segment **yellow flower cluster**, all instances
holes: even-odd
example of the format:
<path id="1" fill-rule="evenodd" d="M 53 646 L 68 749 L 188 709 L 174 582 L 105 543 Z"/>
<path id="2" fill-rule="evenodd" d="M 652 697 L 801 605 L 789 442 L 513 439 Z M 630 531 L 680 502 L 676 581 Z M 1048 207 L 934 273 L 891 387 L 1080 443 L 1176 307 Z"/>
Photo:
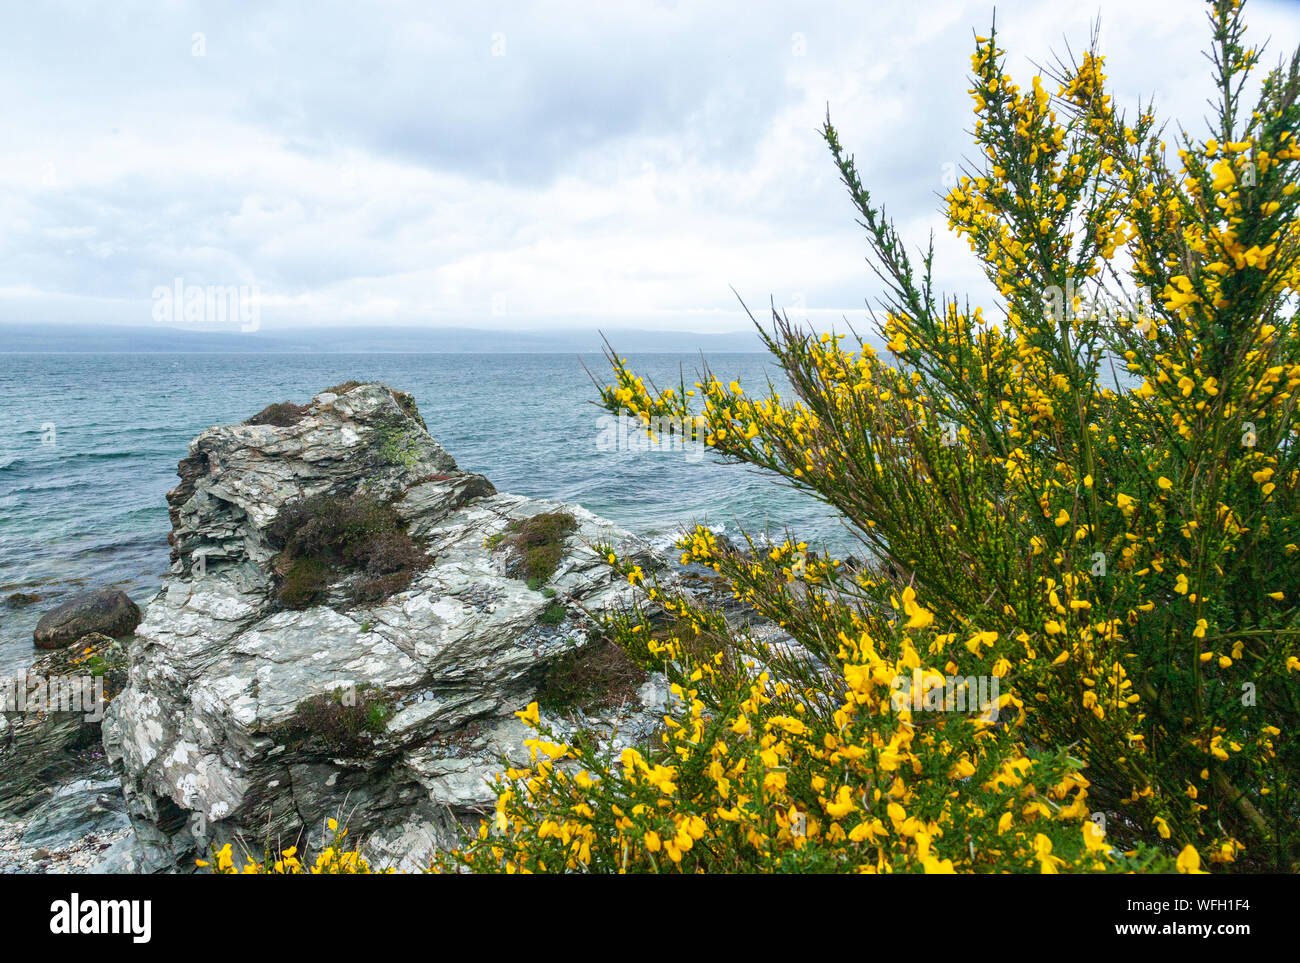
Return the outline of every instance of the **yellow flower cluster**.
<path id="1" fill-rule="evenodd" d="M 197 867 L 221 875 L 368 875 L 383 871 L 374 870 L 357 849 L 349 849 L 343 844 L 349 830 L 339 827 L 337 820 L 330 818 L 327 824 L 330 837 L 312 862 L 305 863 L 301 860 L 297 846 L 290 846 L 276 854 L 268 853 L 260 860 L 246 854 L 241 865 L 237 865 L 232 852 L 232 844 L 228 843 L 219 848 L 214 847 L 210 860 L 196 860 Z"/>

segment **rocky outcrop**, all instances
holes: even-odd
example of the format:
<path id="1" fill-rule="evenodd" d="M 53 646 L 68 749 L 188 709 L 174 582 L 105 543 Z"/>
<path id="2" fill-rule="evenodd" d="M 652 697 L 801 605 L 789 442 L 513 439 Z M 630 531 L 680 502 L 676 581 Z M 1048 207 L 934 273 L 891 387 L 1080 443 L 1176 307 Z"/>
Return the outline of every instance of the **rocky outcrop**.
<path id="1" fill-rule="evenodd" d="M 196 855 L 227 842 L 260 855 L 265 840 L 310 844 L 330 816 L 346 823 L 378 857 L 412 868 L 457 838 L 458 823 L 490 808 L 494 795 L 487 782 L 503 755 L 522 754 L 525 732 L 512 713 L 531 701 L 549 664 L 589 644 L 593 612 L 630 601 L 628 584 L 614 578 L 593 546 L 610 543 L 648 568 L 663 564 L 645 544 L 580 507 L 499 494 L 484 477 L 466 472 L 429 436 L 411 398 L 377 384 L 349 385 L 316 396 L 309 405 L 277 405 L 244 424 L 212 428 L 197 437 L 179 468 L 181 483 L 170 495 L 173 569 L 135 634 L 127 688 L 113 702 L 104 726 L 104 747 L 120 767 L 143 870 L 188 869 Z M 575 716 L 570 725 L 596 728 L 615 741 L 643 737 L 653 725 L 663 696 L 652 679 L 638 700 Z M 314 595 L 284 590 L 301 569 L 313 578 Z M 406 561 L 385 566 L 389 546 Z M 419 562 L 394 581 L 389 570 Z"/>
<path id="2" fill-rule="evenodd" d="M 71 646 L 43 653 L 21 677 L 0 680 L 0 873 L 115 871 L 130 868 L 129 825 L 118 780 L 105 761 L 100 730 L 106 707 L 125 682 L 126 657 L 123 643 L 103 635 L 87 635 Z"/>
<path id="3" fill-rule="evenodd" d="M 142 616 L 140 609 L 124 592 L 108 589 L 79 595 L 60 605 L 41 617 L 34 630 L 34 643 L 40 649 L 54 649 L 69 645 L 88 634 L 97 633 L 116 638 L 130 635 L 140 623 Z"/>
<path id="4" fill-rule="evenodd" d="M 41 655 L 23 676 L 0 680 L 0 817 L 22 813 L 39 804 L 64 780 L 76 778 L 77 760 L 83 751 L 99 746 L 101 721 L 113 690 L 114 679 L 120 688 L 125 660 L 119 644 L 105 635 L 84 636 L 75 648 L 60 649 Z"/>

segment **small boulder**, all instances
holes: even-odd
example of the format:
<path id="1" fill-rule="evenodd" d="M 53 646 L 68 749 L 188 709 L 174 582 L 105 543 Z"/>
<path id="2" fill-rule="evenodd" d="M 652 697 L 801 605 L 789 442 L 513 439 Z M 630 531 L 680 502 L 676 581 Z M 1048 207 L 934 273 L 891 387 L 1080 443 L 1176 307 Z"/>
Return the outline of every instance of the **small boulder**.
<path id="1" fill-rule="evenodd" d="M 116 638 L 131 634 L 141 622 L 141 610 L 123 591 L 105 589 L 75 597 L 42 616 L 34 630 L 34 641 L 37 648 L 52 649 L 64 647 L 90 633 L 99 633 Z"/>
<path id="2" fill-rule="evenodd" d="M 12 609 L 24 608 L 41 600 L 40 596 L 32 593 L 16 592 L 5 598 L 5 607 Z"/>

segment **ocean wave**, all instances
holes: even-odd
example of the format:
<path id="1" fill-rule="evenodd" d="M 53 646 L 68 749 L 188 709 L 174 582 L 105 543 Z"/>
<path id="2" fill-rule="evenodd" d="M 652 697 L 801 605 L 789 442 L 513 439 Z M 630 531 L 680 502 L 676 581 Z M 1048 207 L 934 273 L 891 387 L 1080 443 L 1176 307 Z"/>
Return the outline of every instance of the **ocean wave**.
<path id="1" fill-rule="evenodd" d="M 26 469 L 34 469 L 46 471 L 53 466 L 58 466 L 62 471 L 82 464 L 121 461 L 135 461 L 151 463 L 158 457 L 166 457 L 173 454 L 170 450 L 166 451 L 132 450 L 134 451 L 83 452 L 66 453 L 50 451 L 41 458 L 35 459 L 28 456 L 15 456 L 0 464 L 0 472 L 20 472 Z"/>

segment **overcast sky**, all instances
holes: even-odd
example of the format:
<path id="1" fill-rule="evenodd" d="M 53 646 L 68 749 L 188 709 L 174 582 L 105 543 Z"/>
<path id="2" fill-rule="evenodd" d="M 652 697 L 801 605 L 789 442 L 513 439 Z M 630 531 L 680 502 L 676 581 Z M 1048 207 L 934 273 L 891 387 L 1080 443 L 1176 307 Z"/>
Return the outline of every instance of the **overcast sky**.
<path id="1" fill-rule="evenodd" d="M 827 105 L 865 180 L 915 244 L 936 230 L 940 273 L 948 290 L 986 291 L 963 244 L 945 233 L 937 212 L 945 168 L 971 154 L 968 73 L 973 31 L 987 32 L 993 3 L 952 0 L 786 4 L 727 3 L 433 4 L 117 2 L 8 4 L 0 18 L 0 92 L 4 149 L 0 157 L 0 321 L 151 324 L 159 286 L 241 286 L 258 292 L 262 328 L 331 324 L 422 324 L 514 328 L 590 326 L 726 331 L 746 325 L 729 286 L 758 308 L 770 298 L 813 320 L 861 319 L 874 286 L 863 262 L 866 247 L 817 129 Z M 1204 6 L 1194 0 L 1003 0 L 996 15 L 1012 73 L 1024 84 L 1049 53 L 1086 46 L 1090 23 L 1100 17 L 1103 48 L 1121 105 L 1155 94 L 1161 113 L 1202 130 L 1208 84 Z M 1267 62 L 1300 43 L 1300 3 L 1256 0 L 1248 11 L 1256 41 L 1272 35 Z"/>

